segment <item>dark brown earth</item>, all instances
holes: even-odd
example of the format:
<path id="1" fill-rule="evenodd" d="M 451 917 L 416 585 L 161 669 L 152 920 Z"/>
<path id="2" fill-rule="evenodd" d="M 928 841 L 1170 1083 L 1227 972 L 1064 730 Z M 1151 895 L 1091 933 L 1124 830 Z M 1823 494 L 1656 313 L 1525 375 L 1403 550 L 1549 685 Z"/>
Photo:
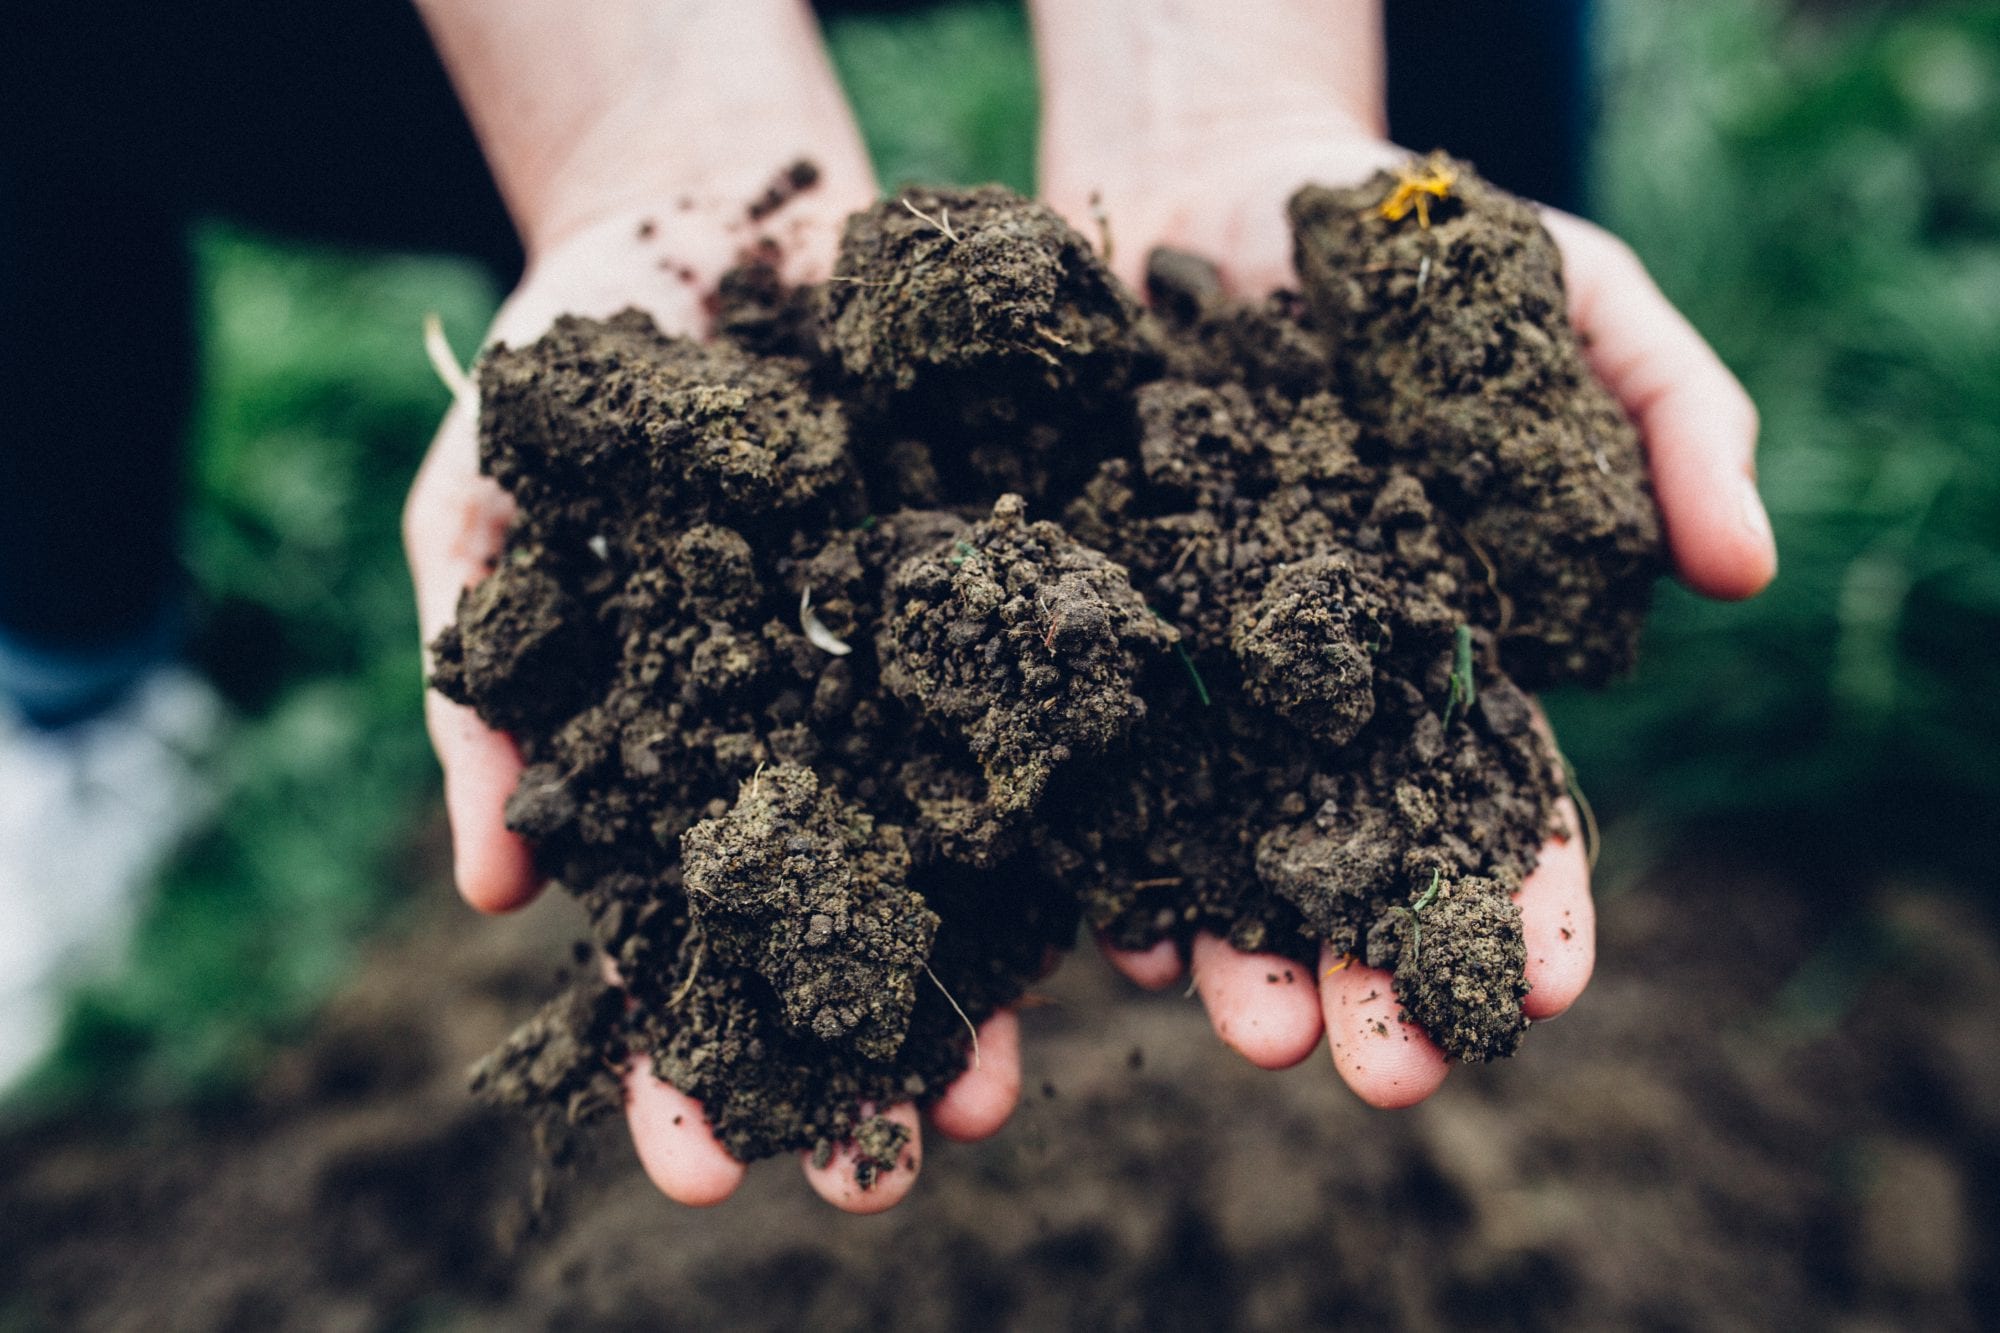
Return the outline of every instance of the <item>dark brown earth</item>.
<path id="1" fill-rule="evenodd" d="M 482 360 L 482 463 L 521 503 L 503 555 L 436 645 L 435 686 L 515 736 L 530 766 L 507 810 L 548 871 L 580 898 L 632 1004 L 604 998 L 588 975 L 482 1071 L 488 1095 L 568 1119 L 604 1110 L 627 1048 L 701 1101 L 724 1144 L 744 1159 L 872 1135 L 863 1108 L 937 1097 L 965 1065 L 971 1024 L 1013 1002 L 1086 922 L 1130 948 L 1214 928 L 1240 946 L 1314 960 L 1324 946 L 1392 970 L 1404 1014 L 1466 1062 L 1511 1054 L 1524 1031 L 1525 957 L 1513 894 L 1556 824 L 1557 766 L 1524 689 L 1606 677 L 1628 666 L 1662 554 L 1635 433 L 1588 373 L 1567 322 L 1555 250 L 1529 207 L 1436 158 L 1350 191 L 1303 189 L 1293 202 L 1303 294 L 1233 305 L 1198 258 L 1155 256 L 1148 314 L 1056 216 L 1003 190 L 913 191 L 852 218 L 830 280 L 791 292 L 754 264 L 724 283 L 713 344 L 663 336 L 642 313 L 562 322 L 533 347 L 495 349 Z M 1426 181 L 1422 217 L 1383 206 Z"/>
<path id="2" fill-rule="evenodd" d="M 304 1039 L 269 1067 L 246 1102 L 202 1111 L 91 1112 L 0 1129 L 0 1326 L 11 1330 L 854 1329 L 1992 1328 L 2000 1305 L 2000 951 L 1989 912 L 1963 896 L 1909 881 L 1848 882 L 1832 867 L 1760 872 L 1703 853 L 1733 838 L 1716 830 L 1661 850 L 1667 872 L 1636 882 L 1604 875 L 1599 976 L 1573 1012 L 1537 1031 L 1534 1058 L 1457 1070 L 1436 1098 L 1408 1112 L 1371 1112 L 1343 1091 L 1320 1056 L 1282 1075 L 1253 1070 L 1214 1040 L 1195 1000 L 1138 993 L 1086 958 L 1065 969 L 1023 1014 L 1027 1096 L 1008 1132 L 981 1145 L 929 1144 L 921 1187 L 887 1216 L 849 1219 L 820 1205 L 795 1170 L 755 1171 L 730 1203 L 701 1213 L 667 1203 L 634 1168 L 621 1125 L 607 1123 L 566 1194 L 566 1225 L 536 1240 L 520 1239 L 534 1152 L 518 1121 L 467 1099 L 463 1072 L 543 991 L 582 914 L 554 895 L 518 919 L 475 924 L 441 883 L 408 934 L 384 944 Z"/>

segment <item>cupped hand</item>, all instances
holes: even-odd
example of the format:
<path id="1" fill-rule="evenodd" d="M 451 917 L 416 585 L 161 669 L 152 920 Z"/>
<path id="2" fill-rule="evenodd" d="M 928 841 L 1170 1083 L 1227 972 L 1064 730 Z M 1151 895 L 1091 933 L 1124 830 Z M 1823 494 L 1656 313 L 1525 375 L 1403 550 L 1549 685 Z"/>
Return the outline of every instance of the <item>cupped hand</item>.
<path id="1" fill-rule="evenodd" d="M 1215 261 L 1227 288 L 1246 298 L 1296 284 L 1285 202 L 1302 183 L 1352 184 L 1409 158 L 1331 95 L 1234 115 L 1178 117 L 1170 132 L 1109 145 L 1088 131 L 1088 112 L 1045 119 L 1042 151 L 1044 197 L 1087 236 L 1109 233 L 1114 267 L 1138 291 L 1148 251 L 1161 244 Z M 1556 210 L 1544 210 L 1544 220 L 1562 252 L 1571 318 L 1586 343 L 1591 366 L 1640 426 L 1676 572 L 1696 592 L 1729 600 L 1754 595 L 1775 575 L 1775 545 L 1755 483 L 1756 412 L 1746 393 L 1698 334 L 1661 294 L 1631 250 L 1602 228 Z M 1261 1067 L 1284 1068 L 1306 1059 L 1326 1034 L 1336 1070 L 1358 1096 L 1377 1107 L 1407 1107 L 1436 1091 L 1450 1068 L 1446 1057 L 1419 1027 L 1402 1022 L 1390 974 L 1340 957 L 1324 957 L 1312 975 L 1287 959 L 1239 952 L 1211 935 L 1196 938 L 1185 961 L 1170 942 L 1139 954 L 1106 949 L 1114 966 L 1148 989 L 1168 986 L 1188 967 L 1221 1040 Z M 1581 839 L 1551 839 L 1517 897 L 1527 949 L 1525 1013 L 1536 1021 L 1562 1014 L 1585 988 L 1594 966 L 1594 914 Z M 1564 801 L 1561 818 L 1574 831 L 1577 812 Z"/>
<path id="2" fill-rule="evenodd" d="M 810 280 L 828 271 L 844 216 L 873 202 L 874 184 L 855 135 L 834 124 L 794 151 L 748 154 L 742 170 L 655 198 L 627 198 L 538 239 L 525 279 L 503 307 L 485 341 L 532 342 L 563 312 L 603 317 L 637 305 L 668 332 L 700 337 L 708 331 L 703 299 L 746 247 L 765 234 L 778 243 L 782 272 L 791 281 Z M 452 405 L 417 476 L 406 507 L 404 532 L 426 645 L 451 621 L 462 590 L 491 571 L 513 512 L 511 499 L 478 468 L 476 405 L 468 396 Z M 464 899 L 483 912 L 508 912 L 528 904 L 541 888 L 530 850 L 505 824 L 503 808 L 524 767 L 513 740 L 484 726 L 472 711 L 433 692 L 426 693 L 427 725 L 442 766 L 457 882 Z M 655 1077 L 644 1059 L 635 1059 L 625 1073 L 627 1119 L 639 1158 L 650 1179 L 670 1198 L 696 1207 L 720 1203 L 737 1188 L 746 1170 L 716 1140 L 697 1101 Z M 999 1013 L 981 1027 L 979 1065 L 962 1076 L 931 1109 L 932 1126 L 950 1139 L 977 1139 L 997 1132 L 1017 1101 L 1020 1080 L 1017 1025 L 1012 1013 Z M 913 1133 L 901 1167 L 879 1175 L 869 1189 L 857 1184 L 852 1147 L 842 1148 L 821 1168 L 802 1158 L 811 1188 L 838 1208 L 855 1213 L 881 1212 L 909 1193 L 921 1158 L 917 1108 L 904 1103 L 883 1112 Z M 791 162 L 804 156 L 818 165 L 819 184 L 756 227 L 745 208 Z"/>

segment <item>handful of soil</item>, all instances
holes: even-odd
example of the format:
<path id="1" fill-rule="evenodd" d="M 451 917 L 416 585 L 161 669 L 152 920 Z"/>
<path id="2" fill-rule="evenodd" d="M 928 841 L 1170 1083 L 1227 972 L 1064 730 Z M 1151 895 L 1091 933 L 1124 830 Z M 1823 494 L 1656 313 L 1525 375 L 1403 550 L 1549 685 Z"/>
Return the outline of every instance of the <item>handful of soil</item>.
<path id="1" fill-rule="evenodd" d="M 1517 888 L 1555 824 L 1557 765 L 1523 691 L 1623 671 L 1664 558 L 1635 431 L 1587 370 L 1566 316 L 1557 252 L 1531 209 L 1443 157 L 1350 189 L 1303 188 L 1290 203 L 1302 293 L 1235 303 L 1197 257 L 1155 254 L 1145 309 L 1056 215 L 1003 189 L 913 191 L 850 219 L 832 278 L 790 291 L 754 267 L 724 280 L 715 342 L 668 337 L 636 310 L 603 322 L 566 317 L 532 347 L 491 349 L 480 364 L 482 465 L 520 501 L 502 556 L 435 645 L 434 686 L 516 737 L 529 766 L 506 812 L 549 873 L 583 901 L 625 990 L 581 979 L 479 1070 L 485 1095 L 577 1121 L 618 1104 L 609 1081 L 634 1050 L 702 1104 L 723 1144 L 742 1160 L 858 1139 L 886 1170 L 901 1143 L 867 1108 L 935 1099 L 967 1065 L 973 1025 L 1016 999 L 1085 923 L 1125 948 L 1215 929 L 1240 947 L 1315 960 L 1323 944 L 1391 970 L 1405 1013 L 1464 1061 L 1511 1054 L 1527 1024 Z"/>

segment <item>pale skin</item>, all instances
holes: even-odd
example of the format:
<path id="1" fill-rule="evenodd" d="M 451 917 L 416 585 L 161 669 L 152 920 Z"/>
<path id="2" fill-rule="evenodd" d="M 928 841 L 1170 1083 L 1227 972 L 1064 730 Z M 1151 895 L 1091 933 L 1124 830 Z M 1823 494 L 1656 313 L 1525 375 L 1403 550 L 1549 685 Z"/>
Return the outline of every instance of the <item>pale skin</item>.
<path id="1" fill-rule="evenodd" d="M 802 0 L 418 0 L 525 242 L 529 268 L 487 338 L 526 343 L 564 311 L 602 316 L 638 304 L 669 332 L 705 333 L 700 299 L 751 238 L 742 209 L 786 163 L 811 158 L 822 180 L 771 221 L 788 279 L 807 280 L 828 271 L 842 218 L 878 194 L 859 136 Z M 1282 202 L 1304 180 L 1346 184 L 1407 155 L 1383 140 L 1379 8 L 1368 0 L 1121 0 L 1037 0 L 1033 5 L 1043 87 L 1041 174 L 1044 197 L 1090 237 L 1107 217 L 1118 271 L 1132 282 L 1152 245 L 1167 244 L 1216 258 L 1233 289 L 1253 295 L 1293 281 Z M 1642 427 L 1677 569 L 1691 588 L 1719 598 L 1752 596 L 1775 572 L 1775 550 L 1753 482 L 1756 413 L 1740 387 L 1613 236 L 1553 211 L 1546 218 L 1564 253 L 1573 319 L 1589 338 L 1593 365 Z M 1140 986 L 1164 988 L 1190 968 L 1217 1035 L 1251 1062 L 1272 1069 L 1299 1063 L 1327 1036 L 1336 1072 L 1373 1106 L 1409 1106 L 1437 1090 L 1449 1065 L 1419 1030 L 1401 1025 L 1386 974 L 1331 956 L 1311 971 L 1202 936 L 1185 959 L 1173 945 L 1106 956 Z M 410 494 L 404 527 L 426 642 L 450 620 L 461 588 L 485 575 L 512 510 L 507 496 L 477 472 L 473 415 L 463 403 L 447 414 Z M 522 767 L 513 742 L 432 693 L 426 719 L 444 771 L 458 888 L 473 907 L 496 913 L 523 907 L 541 888 L 527 847 L 505 828 L 502 809 Z M 1580 839 L 1552 840 L 1518 897 L 1528 946 L 1529 1016 L 1552 1019 L 1580 994 L 1594 966 L 1594 916 Z M 644 1170 L 665 1195 L 692 1206 L 721 1202 L 745 1174 L 710 1135 L 699 1106 L 636 1062 L 626 1075 L 628 1123 Z M 981 1027 L 981 1059 L 927 1112 L 931 1130 L 961 1141 L 992 1135 L 1012 1112 L 1021 1084 L 1018 1020 L 1002 1012 Z M 898 1168 L 863 1192 L 847 1151 L 805 1175 L 816 1193 L 847 1212 L 880 1212 L 906 1196 L 918 1172 Z M 885 1109 L 914 1131 L 908 1159 L 921 1163 L 920 1115 L 908 1104 Z"/>

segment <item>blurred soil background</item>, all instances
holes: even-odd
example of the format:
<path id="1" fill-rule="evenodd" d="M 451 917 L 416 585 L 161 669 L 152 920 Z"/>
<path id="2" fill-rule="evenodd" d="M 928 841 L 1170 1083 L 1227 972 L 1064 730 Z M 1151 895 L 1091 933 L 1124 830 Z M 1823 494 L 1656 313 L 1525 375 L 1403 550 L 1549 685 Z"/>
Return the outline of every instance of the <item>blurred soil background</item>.
<path id="1" fill-rule="evenodd" d="M 979 1147 L 928 1144 L 924 1183 L 883 1219 L 839 1218 L 776 1162 L 719 1211 L 683 1212 L 654 1195 L 616 1132 L 598 1144 L 549 1235 L 526 1234 L 526 1135 L 469 1103 L 462 1071 L 535 1004 L 579 925 L 557 896 L 508 922 L 477 920 L 450 895 L 433 765 L 422 735 L 416 630 L 395 529 L 405 485 L 445 403 L 416 336 L 428 309 L 469 349 L 499 298 L 480 269 L 448 259 L 330 253 L 213 226 L 199 233 L 206 365 L 187 556 L 208 608 L 201 655 L 243 715 L 220 762 L 229 800 L 169 874 L 124 975 L 79 1000 L 58 1058 L 0 1117 L 0 1329 L 710 1327 L 1992 1327 L 2000 1318 L 2000 884 L 2000 12 L 1988 3 L 1783 5 L 1774 0 L 1609 0 L 1598 17 L 1604 91 L 1593 202 L 1752 389 L 1765 417 L 1761 470 L 1783 553 L 1779 582 L 1757 602 L 1724 607 L 1666 590 L 1637 677 L 1604 694 L 1550 700 L 1561 738 L 1606 824 L 1599 978 L 1571 1015 L 1533 1034 L 1515 1061 L 1458 1073 L 1432 1103 L 1393 1115 L 1361 1108 L 1317 1057 L 1285 1075 L 1257 1074 L 1212 1040 L 1195 1000 L 1138 994 L 1080 955 L 1026 1014 L 1027 1095 L 1008 1130 Z M 913 16 L 840 18 L 829 35 L 886 180 L 1032 182 L 1032 56 L 1017 6 L 973 0 Z"/>

